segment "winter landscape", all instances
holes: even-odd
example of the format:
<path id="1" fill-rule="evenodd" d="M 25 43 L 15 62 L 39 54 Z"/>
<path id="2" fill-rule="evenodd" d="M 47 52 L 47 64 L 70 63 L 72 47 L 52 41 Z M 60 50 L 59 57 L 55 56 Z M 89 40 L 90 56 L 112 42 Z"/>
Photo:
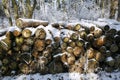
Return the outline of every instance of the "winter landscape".
<path id="1" fill-rule="evenodd" d="M 120 80 L 120 21 L 120 0 L 1 0 L 0 3 L 0 80 Z"/>

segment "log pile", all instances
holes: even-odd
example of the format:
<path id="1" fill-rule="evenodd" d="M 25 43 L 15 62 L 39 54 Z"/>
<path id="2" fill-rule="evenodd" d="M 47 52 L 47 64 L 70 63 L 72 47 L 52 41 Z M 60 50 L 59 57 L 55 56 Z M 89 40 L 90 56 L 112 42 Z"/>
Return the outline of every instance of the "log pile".
<path id="1" fill-rule="evenodd" d="M 98 72 L 100 68 L 101 69 L 106 71 L 109 72 L 120 69 L 120 36 L 120 32 L 115 29 L 109 27 L 109 25 L 103 26 L 105 27 L 95 26 L 87 27 L 80 24 L 71 24 L 65 25 L 57 23 L 50 25 L 46 22 L 43 24 L 40 23 L 35 21 L 30 22 L 23 19 L 20 19 L 16 21 L 17 25 L 19 28 L 13 30 L 9 30 L 5 33 L 6 38 L 0 40 L 0 69 L 1 73 L 3 76 L 8 75 L 15 75 L 23 73 L 24 74 L 37 73 L 46 74 L 50 73 L 53 74 L 65 72 L 76 72 L 81 73 Z M 34 24 L 31 22 L 35 22 Z"/>

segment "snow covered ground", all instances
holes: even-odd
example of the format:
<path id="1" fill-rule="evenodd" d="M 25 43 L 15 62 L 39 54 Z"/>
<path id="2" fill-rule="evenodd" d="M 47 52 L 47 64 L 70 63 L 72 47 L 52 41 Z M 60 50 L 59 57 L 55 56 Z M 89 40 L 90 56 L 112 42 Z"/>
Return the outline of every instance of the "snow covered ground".
<path id="1" fill-rule="evenodd" d="M 44 75 L 40 75 L 39 73 L 31 75 L 22 75 L 14 76 L 10 77 L 12 76 L 4 77 L 3 79 L 1 78 L 0 80 L 120 80 L 120 72 L 107 73 L 105 72 L 100 72 L 99 74 L 91 73 L 86 74 L 72 73 L 63 73 L 57 74 L 51 75 L 53 74 Z"/>

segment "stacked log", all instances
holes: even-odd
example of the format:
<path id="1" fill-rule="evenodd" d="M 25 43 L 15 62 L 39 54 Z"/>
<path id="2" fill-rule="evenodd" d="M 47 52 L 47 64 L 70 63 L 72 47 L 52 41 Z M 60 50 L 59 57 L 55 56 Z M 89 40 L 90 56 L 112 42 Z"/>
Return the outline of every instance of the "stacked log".
<path id="1" fill-rule="evenodd" d="M 45 23 L 43 20 L 43 23 L 39 21 L 32 21 L 28 19 L 28 21 L 24 19 L 18 19 L 20 20 L 16 21 L 17 25 L 19 28 L 12 30 L 8 30 L 5 35 L 6 36 L 5 38 L 0 40 L 0 70 L 3 76 L 6 75 L 13 75 L 13 71 L 15 71 L 14 75 L 15 74 L 19 74 L 21 73 L 25 74 L 36 73 L 38 72 L 42 74 L 46 74 L 50 73 L 53 74 L 65 72 L 70 72 L 85 73 L 96 72 L 98 68 L 101 68 L 106 71 L 109 72 L 119 69 L 120 69 L 120 58 L 119 54 L 120 50 L 120 31 L 109 27 L 109 25 L 103 26 L 105 27 L 95 26 L 87 27 L 80 24 L 81 23 L 74 24 L 70 24 L 64 25 L 64 26 L 58 23 L 54 23 L 50 25 L 45 21 Z"/>

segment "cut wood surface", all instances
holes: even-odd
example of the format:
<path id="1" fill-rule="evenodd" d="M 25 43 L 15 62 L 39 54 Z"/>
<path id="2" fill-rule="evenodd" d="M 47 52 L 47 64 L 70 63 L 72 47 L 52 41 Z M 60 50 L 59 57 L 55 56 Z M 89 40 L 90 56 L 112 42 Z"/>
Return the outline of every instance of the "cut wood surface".
<path id="1" fill-rule="evenodd" d="M 36 27 L 40 25 L 47 26 L 49 24 L 48 21 L 37 20 L 31 19 L 26 19 L 20 18 L 16 20 L 16 26 L 18 26 L 20 28 L 32 27 Z"/>

